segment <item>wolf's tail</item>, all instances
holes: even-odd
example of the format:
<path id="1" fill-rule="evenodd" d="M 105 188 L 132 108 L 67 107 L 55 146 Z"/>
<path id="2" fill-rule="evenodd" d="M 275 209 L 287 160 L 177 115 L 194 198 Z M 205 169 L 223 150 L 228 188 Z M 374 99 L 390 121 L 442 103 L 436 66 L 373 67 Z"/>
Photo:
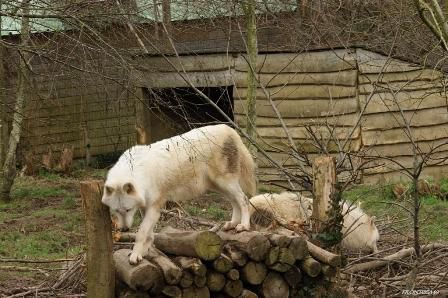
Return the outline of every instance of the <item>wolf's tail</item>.
<path id="1" fill-rule="evenodd" d="M 249 151 L 241 140 L 241 157 L 240 161 L 241 165 L 240 174 L 240 185 L 244 193 L 250 198 L 255 196 L 257 187 L 256 188 L 255 164 L 253 159 Z"/>

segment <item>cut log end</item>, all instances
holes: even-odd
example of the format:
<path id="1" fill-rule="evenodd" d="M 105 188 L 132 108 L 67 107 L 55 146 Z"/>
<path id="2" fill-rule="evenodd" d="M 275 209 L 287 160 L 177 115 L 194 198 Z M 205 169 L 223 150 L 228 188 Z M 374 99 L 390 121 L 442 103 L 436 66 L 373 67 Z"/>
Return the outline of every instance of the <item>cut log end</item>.
<path id="1" fill-rule="evenodd" d="M 252 285 L 257 285 L 261 284 L 266 276 L 267 272 L 267 269 L 264 263 L 250 261 L 243 267 L 242 272 L 242 278 L 248 283 Z"/>
<path id="2" fill-rule="evenodd" d="M 216 233 L 208 231 L 203 231 L 198 235 L 196 244 L 195 249 L 197 256 L 204 260 L 208 261 L 213 260 L 217 258 L 221 255 L 222 249 L 223 244 L 221 239 Z"/>
<path id="3" fill-rule="evenodd" d="M 266 277 L 263 283 L 262 288 L 262 292 L 264 297 L 289 297 L 289 286 L 287 283 L 280 274 L 274 272 L 270 272 Z"/>

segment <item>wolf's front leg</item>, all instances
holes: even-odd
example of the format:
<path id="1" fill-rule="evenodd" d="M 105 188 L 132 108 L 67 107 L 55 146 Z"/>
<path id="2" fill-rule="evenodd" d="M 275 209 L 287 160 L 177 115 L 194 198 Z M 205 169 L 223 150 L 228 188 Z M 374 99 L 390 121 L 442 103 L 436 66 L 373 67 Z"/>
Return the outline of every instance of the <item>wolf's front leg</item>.
<path id="1" fill-rule="evenodd" d="M 154 206 L 150 206 L 146 211 L 142 222 L 136 235 L 136 238 L 132 253 L 129 258 L 130 264 L 136 264 L 140 262 L 144 256 L 148 254 L 148 250 L 152 246 L 154 236 L 153 231 L 155 225 L 159 219 L 160 215 L 160 208 Z"/>

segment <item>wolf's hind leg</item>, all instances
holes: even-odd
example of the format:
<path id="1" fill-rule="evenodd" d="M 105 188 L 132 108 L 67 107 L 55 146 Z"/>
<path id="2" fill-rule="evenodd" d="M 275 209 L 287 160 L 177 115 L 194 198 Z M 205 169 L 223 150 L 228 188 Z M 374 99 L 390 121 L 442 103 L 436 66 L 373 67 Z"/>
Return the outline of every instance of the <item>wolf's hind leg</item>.
<path id="1" fill-rule="evenodd" d="M 239 204 L 230 196 L 226 196 L 226 199 L 231 203 L 232 207 L 232 216 L 231 221 L 226 221 L 223 227 L 223 230 L 229 230 L 235 228 L 241 221 L 241 212 Z"/>

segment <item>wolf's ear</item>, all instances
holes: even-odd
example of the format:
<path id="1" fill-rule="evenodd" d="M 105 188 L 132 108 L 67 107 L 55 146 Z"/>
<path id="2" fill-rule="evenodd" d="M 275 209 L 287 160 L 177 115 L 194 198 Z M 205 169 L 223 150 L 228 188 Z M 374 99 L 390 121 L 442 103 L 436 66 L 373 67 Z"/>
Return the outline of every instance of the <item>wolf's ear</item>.
<path id="1" fill-rule="evenodd" d="M 111 195 L 114 191 L 114 188 L 109 186 L 105 186 L 105 190 L 107 195 Z"/>
<path id="2" fill-rule="evenodd" d="M 373 226 L 374 225 L 376 220 L 376 216 L 372 216 L 370 219 L 370 225 Z"/>
<path id="3" fill-rule="evenodd" d="M 130 194 L 136 191 L 135 190 L 135 189 L 132 183 L 125 183 L 123 186 L 123 191 L 128 194 Z"/>

